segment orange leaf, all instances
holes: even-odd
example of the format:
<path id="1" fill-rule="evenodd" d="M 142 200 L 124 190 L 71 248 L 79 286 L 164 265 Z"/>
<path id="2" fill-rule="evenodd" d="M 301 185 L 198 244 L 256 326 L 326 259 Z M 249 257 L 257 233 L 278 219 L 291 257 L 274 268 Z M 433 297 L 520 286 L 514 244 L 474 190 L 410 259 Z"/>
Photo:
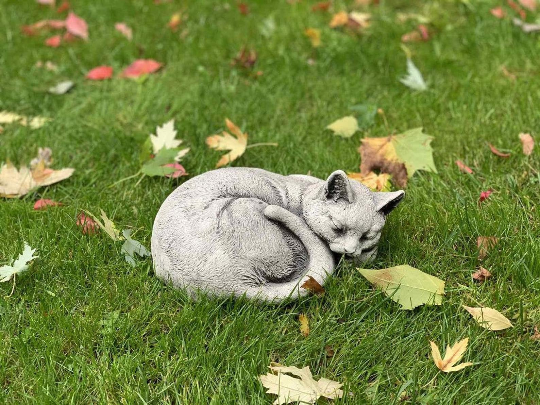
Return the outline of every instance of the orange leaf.
<path id="1" fill-rule="evenodd" d="M 321 286 L 313 277 L 309 276 L 308 275 L 308 280 L 304 282 L 301 286 L 301 288 L 305 289 L 316 295 L 323 295 L 325 291 L 324 287 Z"/>
<path id="2" fill-rule="evenodd" d="M 113 68 L 109 66 L 99 66 L 95 68 L 94 68 L 87 73 L 86 78 L 90 80 L 102 80 L 109 79 L 112 77 L 113 73 Z"/>
<path id="3" fill-rule="evenodd" d="M 501 152 L 494 146 L 490 143 L 488 143 L 488 145 L 492 153 L 497 156 L 504 158 L 507 158 L 511 156 L 511 154 L 509 153 L 505 153 Z"/>
<path id="4" fill-rule="evenodd" d="M 458 160 L 455 162 L 458 167 L 460 170 L 461 171 L 465 173 L 472 174 L 474 173 L 472 169 L 465 165 L 461 160 Z"/>
<path id="5" fill-rule="evenodd" d="M 501 19 L 505 17 L 506 16 L 506 12 L 501 8 L 503 7 L 496 7 L 490 10 L 490 11 L 492 15 L 499 19 Z"/>

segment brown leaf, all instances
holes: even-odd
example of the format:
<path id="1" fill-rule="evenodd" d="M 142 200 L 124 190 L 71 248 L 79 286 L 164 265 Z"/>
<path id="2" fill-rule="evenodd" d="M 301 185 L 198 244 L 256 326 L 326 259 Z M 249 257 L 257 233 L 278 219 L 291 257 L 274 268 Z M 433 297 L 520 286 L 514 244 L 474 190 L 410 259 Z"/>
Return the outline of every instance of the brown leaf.
<path id="1" fill-rule="evenodd" d="M 534 332 L 532 336 L 529 338 L 532 340 L 540 340 L 540 331 L 538 330 L 538 326 L 534 326 Z"/>
<path id="2" fill-rule="evenodd" d="M 366 176 L 375 170 L 380 170 L 381 173 L 389 173 L 399 187 L 406 187 L 408 178 L 405 163 L 398 161 L 397 157 L 393 156 L 396 153 L 387 151 L 390 147 L 392 136 L 381 138 L 364 138 L 359 149 L 361 157 L 361 173 Z"/>
<path id="3" fill-rule="evenodd" d="M 371 172 L 364 176 L 360 173 L 354 173 L 348 172 L 347 174 L 348 178 L 353 179 L 363 184 L 369 188 L 373 191 L 390 191 L 391 186 L 390 183 L 391 175 L 386 173 L 377 174 L 373 172 Z"/>
<path id="4" fill-rule="evenodd" d="M 306 337 L 309 335 L 310 331 L 309 324 L 309 320 L 306 314 L 300 314 L 299 317 L 300 327 L 300 331 L 303 336 Z"/>
<path id="5" fill-rule="evenodd" d="M 451 346 L 447 346 L 444 359 L 442 359 L 438 346 L 434 342 L 430 341 L 431 346 L 432 350 L 432 356 L 436 366 L 442 371 L 447 373 L 457 371 L 474 364 L 469 362 L 459 364 L 458 366 L 454 365 L 459 362 L 462 358 L 466 350 L 468 343 L 469 338 L 465 338 Z"/>
<path id="6" fill-rule="evenodd" d="M 325 2 L 320 2 L 313 5 L 311 9 L 312 9 L 313 12 L 320 11 L 328 11 L 331 5 L 331 2 L 329 1 L 323 1 Z"/>
<path id="7" fill-rule="evenodd" d="M 254 66 L 257 61 L 257 53 L 254 49 L 248 50 L 245 45 L 233 60 L 231 64 L 233 66 L 235 66 L 249 70 L 251 70 Z"/>
<path id="8" fill-rule="evenodd" d="M 324 287 L 319 284 L 312 276 L 308 276 L 308 280 L 304 282 L 300 287 L 309 291 L 313 294 L 318 295 L 320 296 L 324 294 L 325 290 Z"/>
<path id="9" fill-rule="evenodd" d="M 488 143 L 488 145 L 492 153 L 497 156 L 504 158 L 507 158 L 511 156 L 511 154 L 509 153 L 505 153 L 501 152 L 494 146 L 490 143 Z"/>
<path id="10" fill-rule="evenodd" d="M 330 345 L 326 345 L 325 348 L 326 355 L 328 358 L 332 358 L 333 357 L 335 353 L 334 349 Z"/>
<path id="11" fill-rule="evenodd" d="M 516 74 L 515 74 L 511 72 L 503 65 L 501 68 L 501 70 L 504 76 L 505 76 L 509 79 L 513 81 L 515 81 L 517 78 Z"/>
<path id="12" fill-rule="evenodd" d="M 465 165 L 461 160 L 458 160 L 455 162 L 458 167 L 460 170 L 461 171 L 465 173 L 472 174 L 474 173 L 472 169 Z"/>
<path id="13" fill-rule="evenodd" d="M 534 147 L 534 140 L 530 134 L 526 133 L 520 133 L 519 136 L 522 146 L 523 153 L 527 156 L 531 155 L 533 151 Z"/>
<path id="14" fill-rule="evenodd" d="M 412 31 L 408 33 L 402 35 L 401 40 L 401 41 L 406 43 L 409 42 L 415 42 L 428 41 L 430 37 L 429 32 L 426 26 L 422 24 L 418 25 L 417 30 Z"/>
<path id="15" fill-rule="evenodd" d="M 238 3 L 237 8 L 238 6 L 238 9 L 242 15 L 247 15 L 250 13 L 248 5 L 246 3 L 240 2 L 242 3 Z"/>
<path id="16" fill-rule="evenodd" d="M 482 283 L 492 276 L 492 275 L 488 270 L 483 267 L 479 267 L 477 271 L 472 274 L 472 278 L 480 283 Z"/>
<path id="17" fill-rule="evenodd" d="M 477 239 L 478 257 L 479 260 L 483 260 L 487 255 L 490 249 L 494 247 L 499 241 L 499 238 L 490 236 L 490 237 L 483 236 L 479 236 Z"/>
<path id="18" fill-rule="evenodd" d="M 98 233 L 99 229 L 99 227 L 96 221 L 89 216 L 87 216 L 84 212 L 80 212 L 77 218 L 77 220 L 76 225 L 80 227 L 83 234 L 94 235 Z"/>

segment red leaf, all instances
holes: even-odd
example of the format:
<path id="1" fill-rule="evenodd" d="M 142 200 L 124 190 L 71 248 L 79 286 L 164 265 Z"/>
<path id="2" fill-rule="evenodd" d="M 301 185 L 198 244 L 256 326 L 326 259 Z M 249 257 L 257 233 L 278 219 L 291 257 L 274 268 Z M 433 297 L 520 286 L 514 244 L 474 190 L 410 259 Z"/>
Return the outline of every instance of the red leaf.
<path id="1" fill-rule="evenodd" d="M 98 225 L 93 219 L 82 212 L 80 212 L 77 218 L 77 220 L 76 224 L 80 227 L 83 234 L 94 235 L 99 231 L 99 229 Z"/>
<path id="2" fill-rule="evenodd" d="M 87 73 L 86 78 L 90 80 L 102 80 L 109 79 L 112 77 L 113 73 L 113 68 L 109 66 L 99 66 L 97 67 L 92 69 Z"/>
<path id="3" fill-rule="evenodd" d="M 326 1 L 324 2 L 320 2 L 312 6 L 312 10 L 313 12 L 320 11 L 328 11 L 329 7 L 331 6 L 331 2 L 330 1 Z"/>
<path id="4" fill-rule="evenodd" d="M 501 19 L 505 17 L 506 16 L 506 12 L 501 8 L 503 7 L 496 7 L 490 10 L 490 11 L 492 15 L 499 19 Z"/>
<path id="5" fill-rule="evenodd" d="M 26 36 L 32 36 L 45 29 L 63 29 L 65 26 L 65 22 L 62 20 L 42 20 L 30 25 L 22 25 L 21 30 Z"/>
<path id="6" fill-rule="evenodd" d="M 461 171 L 465 173 L 472 174 L 474 173 L 472 169 L 465 165 L 461 160 L 458 160 L 455 162 L 458 167 Z"/>
<path id="7" fill-rule="evenodd" d="M 83 40 L 88 40 L 88 27 L 86 21 L 78 16 L 74 12 L 70 12 L 67 17 L 65 22 L 67 31 L 73 35 L 85 39 Z"/>
<path id="8" fill-rule="evenodd" d="M 135 78 L 140 76 L 146 74 L 154 73 L 162 67 L 162 64 L 151 59 L 139 59 L 134 62 L 123 71 L 121 76 L 129 78 Z"/>
<path id="9" fill-rule="evenodd" d="M 58 8 L 56 11 L 58 12 L 56 13 L 62 13 L 69 10 L 70 8 L 70 3 L 68 1 L 64 1 Z"/>
<path id="10" fill-rule="evenodd" d="M 63 204 L 59 202 L 56 202 L 52 200 L 48 199 L 40 199 L 35 202 L 33 209 L 36 210 L 42 210 L 48 208 L 46 207 L 62 206 Z"/>
<path id="11" fill-rule="evenodd" d="M 486 190 L 488 191 L 483 191 L 480 193 L 479 202 L 480 203 L 484 201 L 489 198 L 493 191 L 491 190 Z"/>
<path id="12" fill-rule="evenodd" d="M 132 29 L 124 23 L 116 23 L 115 25 L 115 29 L 123 35 L 129 40 L 131 41 L 132 39 Z"/>
<path id="13" fill-rule="evenodd" d="M 163 165 L 163 167 L 167 167 L 174 168 L 175 172 L 165 175 L 165 177 L 172 178 L 177 178 L 182 176 L 186 176 L 187 174 L 184 167 L 178 163 L 174 162 L 176 163 L 172 163 Z"/>
<path id="14" fill-rule="evenodd" d="M 238 6 L 237 4 L 239 10 L 242 15 L 247 15 L 250 13 L 248 5 L 246 3 L 240 2 L 242 3 L 238 3 Z"/>
<path id="15" fill-rule="evenodd" d="M 492 153 L 497 156 L 504 158 L 507 158 L 511 156 L 511 154 L 509 153 L 505 153 L 501 152 L 492 145 L 493 144 L 488 143 L 488 145 Z"/>
<path id="16" fill-rule="evenodd" d="M 61 37 L 60 35 L 56 35 L 54 36 L 49 38 L 45 41 L 45 45 L 51 47 L 56 48 L 60 46 L 61 42 Z"/>

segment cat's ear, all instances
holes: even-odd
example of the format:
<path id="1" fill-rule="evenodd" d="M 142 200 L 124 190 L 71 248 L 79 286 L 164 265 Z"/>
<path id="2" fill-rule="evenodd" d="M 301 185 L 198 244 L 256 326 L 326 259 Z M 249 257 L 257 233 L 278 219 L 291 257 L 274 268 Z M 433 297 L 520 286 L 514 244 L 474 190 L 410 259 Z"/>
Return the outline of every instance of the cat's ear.
<path id="1" fill-rule="evenodd" d="M 376 210 L 386 215 L 390 213 L 399 203 L 403 198 L 406 193 L 402 190 L 392 192 L 374 192 L 373 195 L 374 203 L 375 201 Z"/>
<path id="2" fill-rule="evenodd" d="M 354 195 L 348 178 L 345 172 L 341 170 L 337 170 L 330 175 L 327 180 L 325 186 L 325 198 L 335 201 L 342 199 L 350 203 L 354 202 Z"/>

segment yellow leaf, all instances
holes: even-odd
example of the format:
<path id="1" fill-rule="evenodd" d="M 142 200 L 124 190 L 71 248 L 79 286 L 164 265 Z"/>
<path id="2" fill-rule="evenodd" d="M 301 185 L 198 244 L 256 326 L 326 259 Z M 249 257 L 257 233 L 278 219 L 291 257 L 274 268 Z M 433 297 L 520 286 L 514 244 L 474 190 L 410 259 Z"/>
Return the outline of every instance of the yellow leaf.
<path id="1" fill-rule="evenodd" d="M 304 32 L 304 33 L 310 40 L 313 47 L 316 48 L 320 46 L 321 44 L 321 31 L 318 29 L 311 28 L 307 28 Z"/>
<path id="2" fill-rule="evenodd" d="M 462 358 L 466 350 L 469 338 L 465 338 L 451 346 L 447 346 L 444 358 L 443 360 L 441 357 L 440 351 L 438 347 L 434 342 L 430 341 L 432 351 L 432 355 L 435 365 L 442 371 L 447 373 L 457 371 L 474 364 L 469 362 L 459 364 L 458 366 L 454 365 L 459 362 Z"/>
<path id="3" fill-rule="evenodd" d="M 371 14 L 367 13 L 357 12 L 352 12 L 348 14 L 349 22 L 353 24 L 351 25 L 356 25 L 360 28 L 365 28 L 369 27 L 370 24 Z"/>
<path id="4" fill-rule="evenodd" d="M 247 145 L 248 137 L 248 133 L 242 133 L 238 127 L 228 119 L 226 119 L 226 125 L 232 135 L 224 130 L 221 136 L 218 134 L 207 137 L 206 144 L 211 148 L 217 150 L 229 150 L 230 152 L 222 156 L 218 162 L 216 168 L 222 167 L 238 158 L 245 152 Z"/>
<path id="5" fill-rule="evenodd" d="M 273 404 L 284 404 L 296 402 L 313 404 L 322 396 L 331 399 L 341 398 L 343 395 L 341 388 L 342 384 L 338 382 L 323 378 L 316 381 L 311 374 L 309 367 L 305 367 L 301 369 L 293 366 L 289 367 L 274 364 L 269 367 L 272 372 L 265 375 L 259 376 L 259 378 L 265 388 L 267 388 L 267 393 L 279 395 Z M 293 376 L 287 375 L 292 374 Z"/>
<path id="6" fill-rule="evenodd" d="M 40 117 L 42 116 L 37 116 L 29 120 L 28 117 L 7 111 L 0 111 L 0 124 L 5 124 L 18 123 L 24 126 L 30 126 L 33 130 L 42 126 L 47 122 L 51 120 L 50 118 Z"/>
<path id="7" fill-rule="evenodd" d="M 512 324 L 506 317 L 496 310 L 491 308 L 485 307 L 473 307 L 463 306 L 483 328 L 488 329 L 494 331 L 503 330 L 514 326 Z"/>
<path id="8" fill-rule="evenodd" d="M 359 130 L 358 121 L 355 117 L 351 116 L 347 116 L 337 120 L 326 127 L 326 129 L 331 129 L 334 133 L 334 135 L 341 136 L 347 138 L 351 137 L 353 134 Z"/>
<path id="9" fill-rule="evenodd" d="M 306 314 L 300 314 L 299 317 L 300 327 L 300 331 L 303 336 L 306 337 L 309 335 L 310 331 L 309 324 L 309 320 Z"/>
<path id="10" fill-rule="evenodd" d="M 367 175 L 363 175 L 360 173 L 356 173 L 348 172 L 347 174 L 350 179 L 353 179 L 363 184 L 369 188 L 373 191 L 390 191 L 391 184 L 390 183 L 391 175 L 386 173 L 377 174 L 373 172 L 369 172 Z"/>
<path id="11" fill-rule="evenodd" d="M 30 191 L 36 188 L 53 184 L 68 178 L 73 174 L 74 169 L 69 168 L 58 170 L 54 170 L 46 167 L 42 161 L 35 169 L 29 170 L 26 166 L 22 166 L 18 171 L 9 161 L 0 168 L 0 197 L 9 198 L 15 198 L 20 197 L 26 194 Z"/>
<path id="12" fill-rule="evenodd" d="M 343 11 L 333 15 L 332 19 L 329 25 L 331 27 L 329 28 L 334 28 L 346 25 L 348 23 L 349 17 L 347 13 Z"/>

